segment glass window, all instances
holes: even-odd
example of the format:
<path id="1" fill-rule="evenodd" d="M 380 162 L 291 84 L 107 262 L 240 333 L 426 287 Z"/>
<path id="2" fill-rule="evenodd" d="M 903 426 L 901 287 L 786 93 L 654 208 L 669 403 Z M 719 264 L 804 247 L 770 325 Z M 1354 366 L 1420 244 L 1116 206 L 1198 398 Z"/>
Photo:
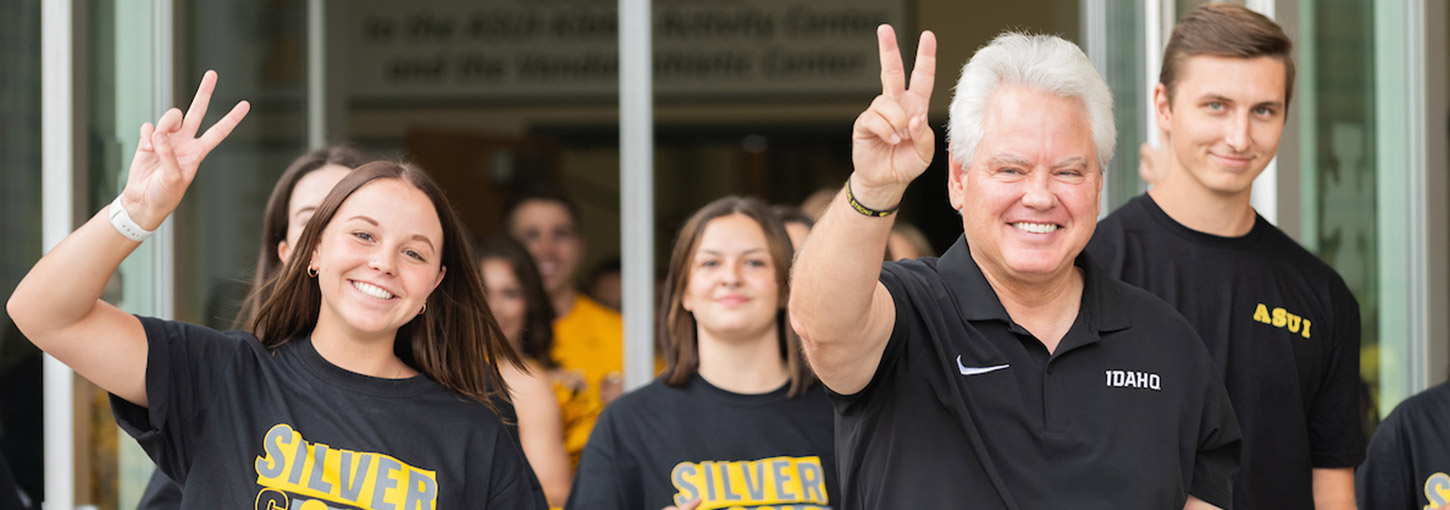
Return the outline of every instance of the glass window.
<path id="1" fill-rule="evenodd" d="M 263 210 L 277 178 L 296 157 L 307 151 L 306 82 L 307 0 L 224 0 L 178 2 L 176 23 L 179 35 L 175 45 L 175 105 L 186 105 L 206 70 L 218 72 L 218 85 L 204 126 L 210 126 L 240 100 L 251 101 L 251 112 L 232 134 L 207 157 L 180 208 L 171 217 L 175 233 L 174 299 L 175 319 L 229 330 L 249 290 L 259 248 Z"/>
<path id="2" fill-rule="evenodd" d="M 0 243 L 0 289 L 5 300 L 41 254 L 41 128 L 40 1 L 0 2 L 0 119 L 5 119 L 0 131 L 0 230 L 6 239 Z M 7 315 L 0 311 L 0 389 L 0 454 L 0 491 L 16 485 L 27 500 L 40 501 L 43 497 L 42 357 L 40 351 L 21 335 Z M 13 501 L 16 495 L 0 492 L 0 506 Z"/>
<path id="3" fill-rule="evenodd" d="M 1359 301 L 1362 327 L 1361 375 L 1372 398 L 1365 403 L 1373 416 L 1374 402 L 1381 402 L 1381 415 L 1406 395 L 1382 395 L 1382 374 L 1404 371 L 1406 361 L 1382 358 L 1402 350 L 1398 348 L 1385 349 L 1380 326 L 1381 301 L 1379 252 L 1377 186 L 1375 119 L 1373 3 L 1366 0 L 1334 0 L 1330 2 L 1300 2 L 1299 76 L 1295 100 L 1301 123 L 1301 177 L 1304 230 L 1301 238 L 1305 245 L 1337 270 Z M 1408 345 L 1408 339 L 1389 339 L 1393 343 Z M 1385 370 L 1386 362 L 1399 369 Z"/>
<path id="4" fill-rule="evenodd" d="M 74 197 L 84 215 L 99 210 L 120 192 L 126 166 L 139 140 L 140 123 L 155 120 L 153 43 L 151 33 L 154 23 L 150 1 L 120 10 L 112 2 L 90 2 L 85 9 L 77 9 L 77 15 L 86 16 L 86 82 L 74 91 L 85 96 L 84 147 L 76 147 L 85 168 L 84 189 Z M 128 483 L 143 484 L 151 465 L 134 441 L 113 423 L 105 392 L 77 376 L 75 380 L 77 398 L 76 437 L 77 464 L 74 471 L 76 505 L 93 505 L 104 509 L 135 508 L 135 496 L 127 506 L 118 500 Z M 151 304 L 159 294 L 152 283 L 158 236 L 127 258 L 108 284 L 102 299 L 132 313 L 159 314 Z"/>

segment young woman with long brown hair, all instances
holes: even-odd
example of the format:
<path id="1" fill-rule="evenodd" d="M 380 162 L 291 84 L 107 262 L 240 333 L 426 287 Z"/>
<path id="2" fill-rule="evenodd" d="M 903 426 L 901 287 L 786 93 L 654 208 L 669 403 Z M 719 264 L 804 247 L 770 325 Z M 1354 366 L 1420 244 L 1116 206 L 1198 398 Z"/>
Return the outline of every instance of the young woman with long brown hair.
<path id="1" fill-rule="evenodd" d="M 197 138 L 216 78 L 208 71 L 187 114 L 172 108 L 153 126 L 146 123 L 122 195 L 43 257 L 19 285 L 6 306 L 18 326 L 36 345 L 113 394 L 116 417 L 170 477 L 184 484 L 182 508 L 352 506 L 544 508 L 537 484 L 488 402 L 489 391 L 505 389 L 496 364 L 520 362 L 491 317 L 463 232 L 437 186 L 423 172 L 401 163 L 377 162 L 362 166 L 340 181 L 313 215 L 251 327 L 254 334 L 216 331 L 196 325 L 133 316 L 99 300 L 100 289 L 127 255 L 176 208 L 203 158 L 236 126 L 249 108 L 243 103 Z"/>
<path id="2" fill-rule="evenodd" d="M 264 209 L 262 235 L 250 292 L 233 322 L 232 329 L 244 329 L 250 327 L 256 312 L 269 297 L 277 274 L 290 257 L 292 247 L 297 245 L 304 227 L 333 187 L 351 171 L 371 160 L 368 156 L 353 146 L 344 144 L 309 151 L 296 158 L 284 171 L 275 184 Z M 182 495 L 180 486 L 157 469 L 153 474 L 137 506 L 137 510 L 167 510 L 179 508 Z"/>
<path id="3" fill-rule="evenodd" d="M 573 470 L 565 443 L 566 423 L 581 418 L 581 405 L 588 417 L 597 416 L 599 404 L 591 393 L 580 391 L 584 378 L 562 370 L 551 355 L 554 313 L 532 258 L 523 246 L 505 235 L 496 235 L 479 242 L 475 252 L 491 309 L 504 335 L 523 357 L 528 371 L 509 365 L 500 366 L 500 371 L 509 388 L 522 450 L 536 475 L 551 506 L 560 508 L 567 501 Z"/>
<path id="4" fill-rule="evenodd" d="M 821 385 L 817 385 L 786 317 L 789 273 L 793 250 L 785 229 L 766 204 L 751 198 L 727 197 L 708 204 L 687 221 L 674 247 L 659 316 L 658 338 L 666 361 L 665 372 L 651 384 L 623 396 L 605 408 L 585 448 L 567 506 L 572 509 L 656 509 L 677 505 L 711 508 L 768 506 L 805 508 L 829 506 L 836 493 L 832 409 Z"/>

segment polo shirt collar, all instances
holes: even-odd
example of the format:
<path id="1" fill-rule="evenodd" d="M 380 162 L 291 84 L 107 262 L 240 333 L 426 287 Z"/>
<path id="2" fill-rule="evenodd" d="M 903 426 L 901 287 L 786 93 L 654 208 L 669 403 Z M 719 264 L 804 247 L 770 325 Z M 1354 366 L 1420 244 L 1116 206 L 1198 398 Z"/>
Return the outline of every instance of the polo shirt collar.
<path id="1" fill-rule="evenodd" d="M 938 267 L 956 301 L 959 313 L 965 320 L 972 321 L 996 320 L 1009 324 L 1015 329 L 1021 329 L 1009 316 L 995 292 L 970 253 L 964 236 L 959 236 L 958 240 L 941 256 Z M 1082 301 L 1079 313 L 1081 318 L 1085 313 L 1090 330 L 1099 333 L 1125 329 L 1131 326 L 1128 312 L 1123 309 L 1121 300 L 1109 283 L 1106 275 L 1085 249 L 1075 258 L 1074 265 L 1084 269 L 1085 280 Z"/>

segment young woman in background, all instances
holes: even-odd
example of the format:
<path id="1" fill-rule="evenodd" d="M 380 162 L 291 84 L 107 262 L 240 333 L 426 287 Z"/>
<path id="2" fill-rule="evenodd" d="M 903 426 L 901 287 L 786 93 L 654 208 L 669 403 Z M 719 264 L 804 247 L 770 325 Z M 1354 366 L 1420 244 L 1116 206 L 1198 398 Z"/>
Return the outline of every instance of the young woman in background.
<path id="1" fill-rule="evenodd" d="M 822 386 L 816 383 L 786 317 L 789 272 L 793 252 L 788 234 L 766 204 L 752 198 L 727 197 L 708 204 L 689 219 L 674 246 L 659 317 L 658 337 L 667 364 L 663 374 L 649 385 L 623 396 L 605 408 L 585 448 L 570 496 L 568 509 L 654 509 L 686 504 L 707 508 L 771 506 L 828 507 L 837 491 L 833 445 L 833 412 Z"/>
<path id="2" fill-rule="evenodd" d="M 570 384 L 555 379 L 568 376 L 551 357 L 554 314 L 532 259 L 524 248 L 507 236 L 497 235 L 479 242 L 476 252 L 490 307 L 504 335 L 523 356 L 527 372 L 508 365 L 499 368 L 508 387 L 516 414 L 518 435 L 524 453 L 540 482 L 551 507 L 562 507 L 567 499 L 572 477 L 572 468 L 564 444 L 565 415 L 561 410 L 560 394 L 571 411 L 576 411 L 572 396 L 588 395 L 580 390 L 582 379 Z"/>

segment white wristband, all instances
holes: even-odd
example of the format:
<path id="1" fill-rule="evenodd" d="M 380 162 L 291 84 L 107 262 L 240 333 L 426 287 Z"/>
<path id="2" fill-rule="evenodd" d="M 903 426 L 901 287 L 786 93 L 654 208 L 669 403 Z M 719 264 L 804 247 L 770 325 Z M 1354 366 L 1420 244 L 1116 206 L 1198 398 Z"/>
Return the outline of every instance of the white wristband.
<path id="1" fill-rule="evenodd" d="M 109 205 L 108 215 L 111 223 L 116 230 L 124 236 L 132 241 L 141 242 L 152 235 L 155 231 L 146 230 L 137 224 L 129 215 L 121 204 L 121 197 L 118 195 L 116 199 Z"/>

